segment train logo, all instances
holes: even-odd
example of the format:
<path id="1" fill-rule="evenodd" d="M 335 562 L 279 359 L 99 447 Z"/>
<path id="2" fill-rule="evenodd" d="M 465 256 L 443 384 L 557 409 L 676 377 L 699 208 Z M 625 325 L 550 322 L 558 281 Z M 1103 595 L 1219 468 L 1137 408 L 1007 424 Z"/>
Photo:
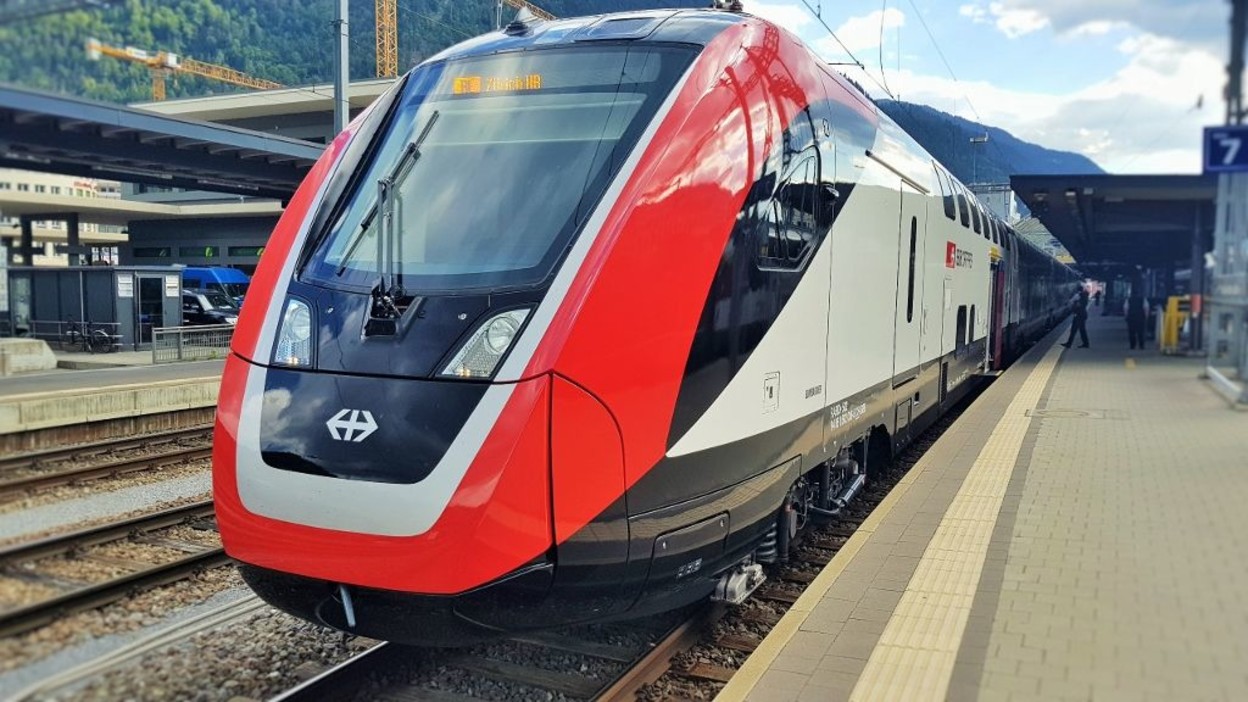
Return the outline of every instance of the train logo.
<path id="1" fill-rule="evenodd" d="M 946 257 L 946 268 L 969 268 L 973 267 L 973 256 L 972 252 L 959 248 L 953 241 L 947 242 Z"/>
<path id="2" fill-rule="evenodd" d="M 325 423 L 332 437 L 336 440 L 360 443 L 376 431 L 378 427 L 370 411 L 349 409 L 344 408 Z"/>

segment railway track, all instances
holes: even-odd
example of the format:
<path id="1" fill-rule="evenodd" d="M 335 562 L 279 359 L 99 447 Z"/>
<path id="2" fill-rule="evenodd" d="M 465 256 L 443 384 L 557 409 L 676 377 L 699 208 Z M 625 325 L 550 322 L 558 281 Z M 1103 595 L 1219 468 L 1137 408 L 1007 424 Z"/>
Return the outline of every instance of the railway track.
<path id="1" fill-rule="evenodd" d="M 211 427 L 199 427 L 115 441 L 108 441 L 28 453 L 0 459 L 0 498 L 32 491 L 176 465 L 211 456 Z M 169 447 L 160 453 L 120 457 L 84 465 L 71 464 L 61 469 L 42 470 L 46 465 L 105 456 L 110 454 L 157 447 Z M 34 471 L 26 475 L 12 475 L 27 471 Z"/>
<path id="2" fill-rule="evenodd" d="M 73 613 L 99 607 L 143 590 L 179 580 L 205 569 L 225 564 L 229 559 L 219 545 L 207 547 L 201 544 L 161 537 L 157 532 L 182 525 L 214 530 L 213 503 L 209 500 L 7 548 L 0 550 L 0 577 L 28 583 L 43 590 L 52 590 L 55 594 L 0 611 L 0 637 L 23 633 Z M 120 575 L 95 582 L 88 582 L 40 572 L 40 564 L 47 564 L 58 557 L 123 571 Z M 93 549 L 125 541 L 179 554 L 176 558 L 155 563 L 93 553 Z"/>
<path id="3" fill-rule="evenodd" d="M 556 665 L 516 665 L 489 655 L 491 650 L 433 651 L 382 643 L 275 697 L 271 702 L 304 702 L 327 699 L 383 700 L 387 702 L 467 702 L 488 696 L 440 690 L 446 670 L 460 671 L 483 680 L 549 693 L 549 698 L 609 702 L 643 699 L 710 699 L 733 675 L 804 590 L 906 472 L 973 400 L 974 394 L 914 442 L 884 477 L 867 490 L 837 518 L 809 529 L 795 542 L 789 561 L 769 568 L 769 579 L 740 606 L 709 605 L 698 608 L 661 632 L 652 632 L 641 647 L 605 646 L 589 638 L 557 632 L 515 637 L 506 642 L 559 654 L 602 660 L 618 667 L 614 674 L 600 679 L 558 669 Z M 418 671 L 439 670 L 432 678 Z M 636 623 L 644 629 L 646 619 Z"/>
<path id="4" fill-rule="evenodd" d="M 617 631 L 639 641 L 634 645 L 601 642 L 601 636 L 561 631 L 514 636 L 496 645 L 522 646 L 534 651 L 596 660 L 611 673 L 597 677 L 538 665 L 523 665 L 488 655 L 488 650 L 445 651 L 413 648 L 383 642 L 274 698 L 272 702 L 305 702 L 328 699 L 372 699 L 392 701 L 458 702 L 476 699 L 471 696 L 430 687 L 404 679 L 413 670 L 429 666 L 460 671 L 480 679 L 550 693 L 556 699 L 593 700 L 597 702 L 632 700 L 638 688 L 665 672 L 672 657 L 695 643 L 724 609 L 719 605 L 701 606 L 672 625 L 672 617 L 661 617 L 623 624 L 589 627 L 600 632 Z"/>

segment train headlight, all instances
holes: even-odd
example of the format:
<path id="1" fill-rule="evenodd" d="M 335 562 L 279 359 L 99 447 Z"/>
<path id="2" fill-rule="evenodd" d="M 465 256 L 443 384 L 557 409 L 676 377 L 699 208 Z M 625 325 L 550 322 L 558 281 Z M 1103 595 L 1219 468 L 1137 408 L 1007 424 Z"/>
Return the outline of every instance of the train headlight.
<path id="1" fill-rule="evenodd" d="M 491 377 L 500 362 L 510 348 L 531 311 L 530 309 L 518 309 L 499 313 L 489 318 L 476 329 L 441 372 L 441 377 L 472 379 L 485 379 Z"/>
<path id="2" fill-rule="evenodd" d="M 281 320 L 279 332 L 273 354 L 273 364 L 292 367 L 310 367 L 312 363 L 312 316 L 310 306 L 299 298 L 289 297 L 287 301 Z"/>

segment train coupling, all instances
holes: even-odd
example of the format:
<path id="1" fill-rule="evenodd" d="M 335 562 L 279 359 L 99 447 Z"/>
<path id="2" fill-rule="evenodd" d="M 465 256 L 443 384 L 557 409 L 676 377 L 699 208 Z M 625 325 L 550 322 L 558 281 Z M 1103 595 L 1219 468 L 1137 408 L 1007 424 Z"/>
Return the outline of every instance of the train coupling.
<path id="1" fill-rule="evenodd" d="M 714 601 L 732 604 L 740 604 L 767 579 L 761 564 L 754 563 L 749 565 L 741 564 L 722 576 L 711 598 Z"/>

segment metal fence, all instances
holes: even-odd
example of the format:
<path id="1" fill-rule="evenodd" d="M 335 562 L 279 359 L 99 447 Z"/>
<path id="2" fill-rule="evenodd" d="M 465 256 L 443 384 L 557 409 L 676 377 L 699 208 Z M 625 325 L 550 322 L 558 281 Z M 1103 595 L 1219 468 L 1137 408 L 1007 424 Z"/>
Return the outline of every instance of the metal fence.
<path id="1" fill-rule="evenodd" d="M 152 329 L 152 345 L 153 363 L 218 359 L 227 357 L 234 328 L 233 324 L 183 327 L 160 327 Z"/>
<path id="2" fill-rule="evenodd" d="M 115 323 L 85 323 L 74 321 L 29 320 L 23 337 L 40 339 L 65 351 L 89 351 L 95 353 L 101 353 L 120 350 L 119 324 Z M 106 336 L 105 342 L 100 340 Z"/>

